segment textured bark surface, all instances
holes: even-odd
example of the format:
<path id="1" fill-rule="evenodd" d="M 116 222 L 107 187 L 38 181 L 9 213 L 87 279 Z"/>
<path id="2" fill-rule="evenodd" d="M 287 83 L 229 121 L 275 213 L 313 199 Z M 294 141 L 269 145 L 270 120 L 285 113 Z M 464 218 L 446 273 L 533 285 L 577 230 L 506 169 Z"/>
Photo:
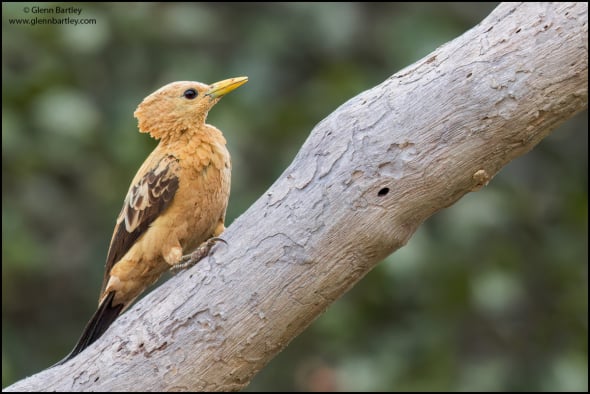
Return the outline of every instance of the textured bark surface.
<path id="1" fill-rule="evenodd" d="M 8 391 L 89 390 L 101 391 L 238 390 L 246 386 L 255 374 L 323 311 L 386 256 L 405 244 L 420 224 L 433 213 L 456 202 L 463 194 L 480 189 L 508 162 L 530 150 L 562 122 L 587 107 L 588 40 L 586 3 L 502 4 L 474 28 L 376 86 L 349 100 L 315 127 L 293 162 L 269 190 L 223 234 L 230 246 L 216 245 L 210 258 L 171 279 L 124 314 L 101 339 L 72 361 L 15 383 Z"/>

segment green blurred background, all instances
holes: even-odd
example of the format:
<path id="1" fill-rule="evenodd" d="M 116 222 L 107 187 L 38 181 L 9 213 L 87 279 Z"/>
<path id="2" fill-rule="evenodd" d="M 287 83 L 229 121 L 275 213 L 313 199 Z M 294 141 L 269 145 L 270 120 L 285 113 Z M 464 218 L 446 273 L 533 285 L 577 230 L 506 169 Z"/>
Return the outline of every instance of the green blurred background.
<path id="1" fill-rule="evenodd" d="M 156 143 L 138 132 L 132 111 L 146 95 L 175 79 L 208 82 L 246 74 L 251 82 L 225 98 L 209 115 L 209 121 L 225 132 L 234 165 L 228 224 L 247 209 L 286 168 L 314 125 L 349 98 L 377 84 L 478 23 L 495 7 L 496 3 L 394 4 L 381 3 L 301 4 L 73 4 L 82 9 L 82 15 L 53 15 L 96 19 L 96 25 L 10 25 L 7 19 L 46 15 L 24 14 L 24 6 L 67 7 L 64 3 L 2 4 L 2 386 L 48 367 L 69 352 L 95 308 L 111 231 L 133 174 Z M 506 166 L 483 191 L 471 194 L 427 221 L 404 248 L 385 260 L 296 339 L 256 377 L 247 390 L 271 391 L 360 390 L 588 390 L 588 194 L 587 111 L 561 126 L 530 153 Z"/>

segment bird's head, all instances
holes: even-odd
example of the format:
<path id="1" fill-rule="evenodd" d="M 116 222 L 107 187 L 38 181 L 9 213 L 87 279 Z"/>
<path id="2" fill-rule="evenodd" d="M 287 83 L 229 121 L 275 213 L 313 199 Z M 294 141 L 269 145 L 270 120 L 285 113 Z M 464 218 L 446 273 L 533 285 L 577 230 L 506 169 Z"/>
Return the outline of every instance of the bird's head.
<path id="1" fill-rule="evenodd" d="M 138 120 L 140 132 L 149 133 L 154 139 L 160 139 L 167 136 L 182 134 L 190 130 L 198 130 L 204 123 L 210 109 L 219 101 L 221 97 L 249 81 L 247 77 L 235 77 L 207 85 L 199 82 L 185 81 L 173 82 L 164 86 L 148 96 L 141 102 L 133 114 Z"/>

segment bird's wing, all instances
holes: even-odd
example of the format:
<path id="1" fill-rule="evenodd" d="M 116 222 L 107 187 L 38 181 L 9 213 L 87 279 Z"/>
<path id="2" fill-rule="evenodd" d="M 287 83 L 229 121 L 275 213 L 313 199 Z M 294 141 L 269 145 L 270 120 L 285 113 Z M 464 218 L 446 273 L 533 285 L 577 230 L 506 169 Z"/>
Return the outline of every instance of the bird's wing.
<path id="1" fill-rule="evenodd" d="M 123 207 L 117 219 L 117 223 L 112 238 L 106 262 L 105 273 L 101 293 L 101 297 L 107 285 L 112 267 L 127 253 L 135 243 L 147 230 L 150 224 L 160 216 L 170 204 L 179 186 L 178 169 L 178 159 L 172 155 L 168 155 L 163 158 L 153 167 L 146 172 L 130 189 L 125 199 Z"/>

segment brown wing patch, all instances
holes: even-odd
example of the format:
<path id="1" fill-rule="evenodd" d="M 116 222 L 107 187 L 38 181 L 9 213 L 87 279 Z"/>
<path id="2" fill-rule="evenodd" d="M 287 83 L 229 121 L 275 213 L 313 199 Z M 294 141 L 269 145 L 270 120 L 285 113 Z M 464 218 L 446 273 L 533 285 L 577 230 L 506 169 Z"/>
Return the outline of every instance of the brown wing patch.
<path id="1" fill-rule="evenodd" d="M 101 291 L 101 296 L 107 284 L 112 267 L 124 256 L 135 243 L 140 236 L 146 232 L 149 226 L 170 204 L 179 186 L 179 180 L 177 176 L 178 159 L 170 154 L 162 159 L 135 184 L 131 188 L 126 196 L 123 208 L 118 218 L 106 261 L 105 274 Z"/>

